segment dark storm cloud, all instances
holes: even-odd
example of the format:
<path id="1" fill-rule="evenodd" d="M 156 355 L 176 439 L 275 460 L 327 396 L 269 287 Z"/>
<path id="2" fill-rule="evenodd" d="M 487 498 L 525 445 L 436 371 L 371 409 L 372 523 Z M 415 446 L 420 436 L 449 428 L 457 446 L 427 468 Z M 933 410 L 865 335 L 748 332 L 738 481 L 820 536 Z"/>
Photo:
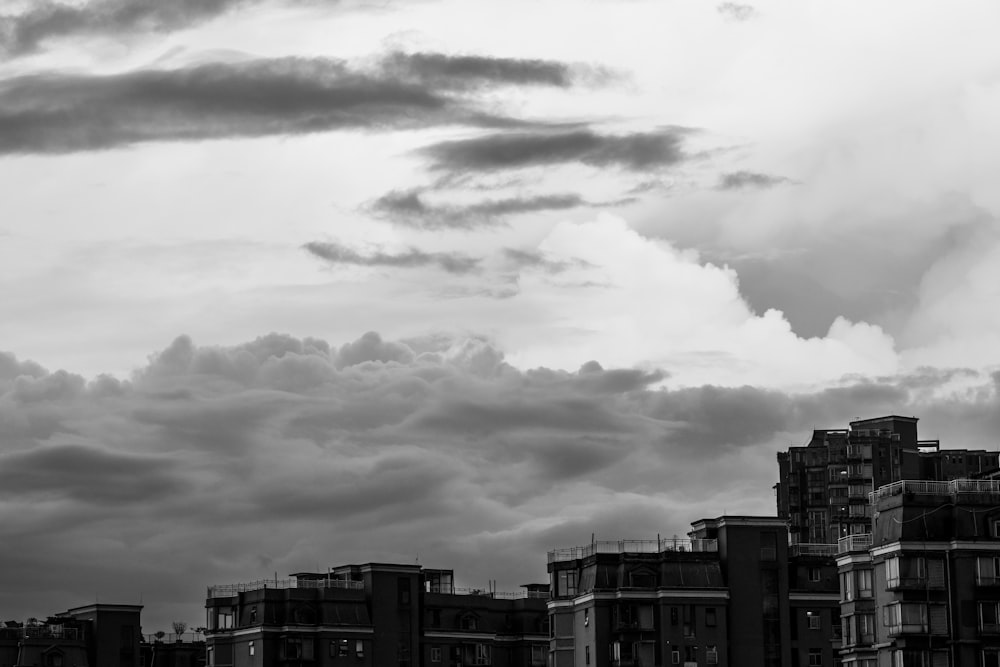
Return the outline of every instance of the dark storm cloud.
<path id="1" fill-rule="evenodd" d="M 52 73 L 17 77 L 0 83 L 0 153 L 57 153 L 111 148 L 146 141 L 170 141 L 312 133 L 341 129 L 389 129 L 451 124 L 498 127 L 521 126 L 520 122 L 475 110 L 473 103 L 423 85 L 352 71 L 344 62 L 327 59 L 282 58 L 232 63 L 201 64 L 180 69 L 142 70 L 104 76 Z"/>
<path id="2" fill-rule="evenodd" d="M 419 190 L 396 190 L 383 195 L 370 205 L 369 210 L 377 216 L 401 225 L 427 229 L 468 229 L 503 224 L 504 218 L 514 215 L 551 210 L 562 210 L 592 205 L 576 194 L 557 194 L 487 200 L 466 205 L 448 204 L 431 204 L 425 201 Z"/>
<path id="3" fill-rule="evenodd" d="M 421 153 L 431 159 L 433 168 L 458 172 L 473 171 L 493 171 L 569 163 L 580 163 L 596 167 L 617 167 L 637 171 L 672 166 L 689 158 L 682 149 L 683 137 L 689 131 L 678 128 L 668 128 L 652 132 L 614 135 L 597 133 L 588 129 L 497 133 L 468 139 L 442 142 L 422 149 Z"/>
<path id="4" fill-rule="evenodd" d="M 750 187 L 764 189 L 791 182 L 787 178 L 760 173 L 747 171 L 739 171 L 723 174 L 720 178 L 718 188 L 722 190 L 729 190 L 740 189 Z"/>
<path id="5" fill-rule="evenodd" d="M 106 35 L 118 35 L 135 32 L 168 32 L 206 21 L 221 15 L 236 7 L 249 4 L 248 0 L 97 0 L 76 5 L 44 1 L 29 3 L 29 9 L 21 14 L 0 16 L 0 52 L 16 55 L 34 51 L 45 41 L 52 38 L 99 34 Z"/>
<path id="6" fill-rule="evenodd" d="M 137 581 L 177 618 L 196 618 L 206 582 L 226 583 L 347 562 L 411 562 L 417 550 L 421 561 L 446 564 L 465 582 L 501 577 L 501 589 L 545 577 L 545 549 L 584 543 L 593 531 L 609 540 L 684 532 L 692 520 L 729 511 L 772 512 L 777 450 L 806 443 L 814 428 L 845 428 L 852 418 L 900 414 L 921 416 L 920 437 L 941 439 L 945 447 L 993 447 L 1000 424 L 999 375 L 929 368 L 904 376 L 849 381 L 821 392 L 790 393 L 753 387 L 662 388 L 666 372 L 585 365 L 576 373 L 545 368 L 521 370 L 505 362 L 503 352 L 483 338 L 436 334 L 399 341 L 370 332 L 340 345 L 274 333 L 233 347 L 200 346 L 181 335 L 126 380 L 103 377 L 90 382 L 0 353 L 0 505 L 6 537 L 17 549 L 0 550 L 0 571 L 23 573 L 7 582 L 3 600 L 12 615 L 46 601 L 100 594 L 108 599 L 135 599 Z M 966 389 L 940 393 L 952 381 Z"/>
<path id="7" fill-rule="evenodd" d="M 365 255 L 336 243 L 310 242 L 303 246 L 309 253 L 333 264 L 345 264 L 363 266 L 379 266 L 399 268 L 412 268 L 430 266 L 436 266 L 450 273 L 463 274 L 477 271 L 481 260 L 458 253 L 426 252 L 412 248 L 400 253 L 387 253 L 378 251 Z"/>
<path id="8" fill-rule="evenodd" d="M 742 22 L 753 18 L 758 15 L 754 7 L 750 5 L 731 2 L 725 2 L 716 7 L 718 12 L 728 19 Z"/>

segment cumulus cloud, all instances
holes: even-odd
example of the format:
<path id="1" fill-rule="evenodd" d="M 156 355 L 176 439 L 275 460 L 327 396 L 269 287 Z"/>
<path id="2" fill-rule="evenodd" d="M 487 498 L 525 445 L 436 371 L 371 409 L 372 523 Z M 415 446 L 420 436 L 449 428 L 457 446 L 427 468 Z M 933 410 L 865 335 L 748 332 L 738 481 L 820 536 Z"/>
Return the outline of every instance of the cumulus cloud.
<path id="1" fill-rule="evenodd" d="M 684 137 L 689 131 L 679 128 L 668 128 L 655 131 L 614 135 L 598 133 L 589 129 L 577 129 L 573 130 L 551 129 L 543 131 L 496 133 L 467 139 L 441 142 L 422 149 L 421 153 L 430 159 L 434 169 L 459 172 L 472 171 L 494 171 L 569 163 L 580 163 L 595 167 L 618 167 L 634 171 L 669 167 L 689 159 L 682 146 Z"/>
<path id="2" fill-rule="evenodd" d="M 741 189 L 749 187 L 764 189 L 787 183 L 789 179 L 783 177 L 748 171 L 739 171 L 723 174 L 720 178 L 718 188 L 722 190 L 730 190 Z"/>
<path id="3" fill-rule="evenodd" d="M 0 552 L 0 569 L 21 574 L 4 585 L 8 613 L 42 614 L 93 599 L 130 600 L 138 594 L 135 582 L 141 580 L 148 619 L 197 618 L 205 585 L 350 562 L 413 561 L 457 569 L 460 584 L 497 578 L 508 587 L 545 577 L 544 550 L 584 542 L 592 531 L 607 539 L 684 532 L 689 521 L 722 513 L 772 513 L 776 450 L 806 443 L 813 428 L 841 428 L 854 417 L 898 413 L 921 416 L 921 435 L 954 447 L 992 447 L 998 423 L 998 375 L 927 369 L 911 376 L 845 381 L 821 391 L 788 392 L 749 386 L 668 387 L 666 371 L 608 367 L 593 359 L 575 371 L 514 367 L 488 339 L 438 334 L 399 342 L 373 332 L 339 345 L 275 334 L 230 347 L 200 346 L 182 335 L 125 381 L 104 377 L 87 383 L 67 371 L 52 373 L 6 353 L 4 383 L 0 388 L 0 492 L 6 538 L 19 548 Z M 69 390 L 18 392 L 17 379 Z M 55 546 L 72 541 L 73 553 Z"/>
<path id="4" fill-rule="evenodd" d="M 459 274 L 469 273 L 477 271 L 481 260 L 460 253 L 426 252 L 413 248 L 397 253 L 380 251 L 364 254 L 337 243 L 319 242 L 311 242 L 304 245 L 304 249 L 311 254 L 332 264 L 342 264 L 362 266 L 378 266 L 400 268 L 411 268 L 429 266 L 436 266 L 450 273 Z"/>
<path id="5" fill-rule="evenodd" d="M 504 198 L 487 200 L 468 204 L 433 204 L 426 201 L 419 189 L 392 191 L 376 199 L 368 208 L 374 215 L 401 225 L 427 229 L 470 229 L 504 224 L 504 219 L 510 216 L 543 211 L 557 211 L 592 205 L 577 194 L 567 193 Z"/>

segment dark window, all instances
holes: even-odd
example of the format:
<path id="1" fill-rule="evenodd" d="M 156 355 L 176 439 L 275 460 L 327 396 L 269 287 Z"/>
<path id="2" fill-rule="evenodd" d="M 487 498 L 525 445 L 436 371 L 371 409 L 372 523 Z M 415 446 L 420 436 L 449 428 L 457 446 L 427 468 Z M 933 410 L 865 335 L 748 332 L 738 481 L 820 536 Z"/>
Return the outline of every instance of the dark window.
<path id="1" fill-rule="evenodd" d="M 397 582 L 398 588 L 398 601 L 400 605 L 410 605 L 410 581 L 408 577 L 399 577 Z"/>
<path id="2" fill-rule="evenodd" d="M 120 642 L 122 648 L 130 648 L 133 646 L 135 629 L 133 625 L 122 625 L 120 631 Z"/>
<path id="3" fill-rule="evenodd" d="M 257 606 L 252 606 L 249 613 L 250 623 L 254 625 L 257 621 Z"/>
<path id="4" fill-rule="evenodd" d="M 706 627 L 713 627 L 717 625 L 717 615 L 716 608 L 712 607 L 705 608 L 705 623 Z"/>

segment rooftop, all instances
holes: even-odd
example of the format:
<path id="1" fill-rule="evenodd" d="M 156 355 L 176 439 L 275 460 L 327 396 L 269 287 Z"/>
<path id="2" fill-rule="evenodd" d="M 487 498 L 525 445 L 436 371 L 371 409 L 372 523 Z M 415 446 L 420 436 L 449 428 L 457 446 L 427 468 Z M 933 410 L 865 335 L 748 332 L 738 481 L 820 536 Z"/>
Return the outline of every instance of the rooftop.
<path id="1" fill-rule="evenodd" d="M 673 537 L 654 540 L 636 540 L 596 541 L 586 545 L 552 550 L 548 552 L 548 563 L 568 561 L 584 558 L 596 554 L 622 554 L 626 553 L 647 554 L 656 554 L 668 552 L 697 552 L 709 553 L 718 552 L 717 539 L 699 539 Z"/>
<path id="2" fill-rule="evenodd" d="M 871 504 L 876 504 L 881 499 L 904 494 L 946 496 L 956 497 L 961 496 L 986 495 L 994 496 L 1000 494 L 1000 480 L 988 479 L 957 479 L 948 481 L 937 481 L 903 480 L 882 486 L 876 490 L 869 493 L 869 500 Z"/>

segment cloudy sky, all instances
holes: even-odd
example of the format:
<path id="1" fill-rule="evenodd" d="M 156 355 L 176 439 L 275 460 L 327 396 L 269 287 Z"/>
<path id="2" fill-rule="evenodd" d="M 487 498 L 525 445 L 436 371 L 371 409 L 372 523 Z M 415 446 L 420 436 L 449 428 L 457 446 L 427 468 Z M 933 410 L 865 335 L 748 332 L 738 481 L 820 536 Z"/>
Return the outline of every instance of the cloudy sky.
<path id="1" fill-rule="evenodd" d="M 893 413 L 920 416 L 921 435 L 955 447 L 997 447 L 1000 352 L 1000 152 L 1000 6 L 991 1 L 859 3 L 669 0 L 92 0 L 64 4 L 39 0 L 0 1 L 0 618 L 25 618 L 95 601 L 144 602 L 147 633 L 181 620 L 200 625 L 205 586 L 353 562 L 392 561 L 456 568 L 458 584 L 509 589 L 545 578 L 545 550 L 598 540 L 683 534 L 692 520 L 727 513 L 774 513 L 775 451 L 805 441 L 813 428 L 843 428 L 852 419 Z"/>

